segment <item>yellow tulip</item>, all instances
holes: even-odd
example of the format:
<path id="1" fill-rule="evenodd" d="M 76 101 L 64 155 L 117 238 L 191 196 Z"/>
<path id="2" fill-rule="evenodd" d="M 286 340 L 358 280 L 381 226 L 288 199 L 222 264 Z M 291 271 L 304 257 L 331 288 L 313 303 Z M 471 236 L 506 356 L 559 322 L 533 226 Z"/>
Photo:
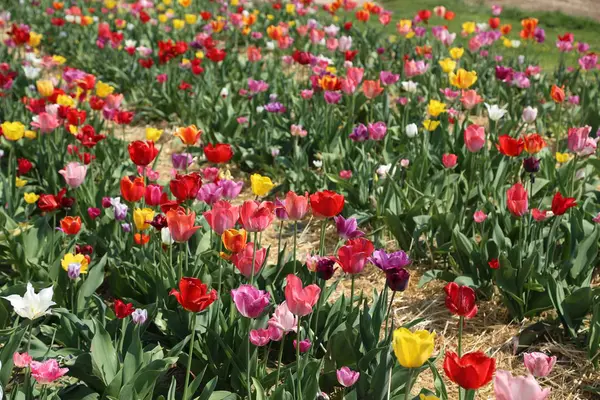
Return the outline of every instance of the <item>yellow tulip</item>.
<path id="1" fill-rule="evenodd" d="M 36 86 L 38 91 L 41 96 L 45 97 L 49 97 L 53 94 L 54 90 L 54 86 L 51 80 L 39 80 L 37 81 L 36 82 Z"/>
<path id="2" fill-rule="evenodd" d="M 474 32 L 475 32 L 476 26 L 475 22 L 471 22 L 471 21 L 469 22 L 464 22 L 462 25 L 462 29 L 465 33 L 470 34 Z"/>
<path id="3" fill-rule="evenodd" d="M 268 194 L 275 185 L 274 185 L 269 177 L 263 176 L 259 174 L 252 174 L 251 177 L 251 184 L 252 192 L 257 196 L 264 196 Z"/>
<path id="4" fill-rule="evenodd" d="M 32 31 L 31 33 L 30 31 L 29 45 L 34 48 L 39 46 L 43 37 L 43 35 Z"/>
<path id="5" fill-rule="evenodd" d="M 66 61 L 66 58 L 62 56 L 58 55 L 55 55 L 51 57 L 55 63 L 59 65 L 63 65 Z"/>
<path id="6" fill-rule="evenodd" d="M 192 25 L 196 24 L 197 20 L 197 16 L 194 14 L 185 14 L 185 19 L 186 23 Z"/>
<path id="7" fill-rule="evenodd" d="M 446 58 L 444 59 L 439 61 L 439 65 L 441 66 L 444 73 L 449 73 L 453 71 L 456 67 L 456 61 L 455 61 L 450 58 Z"/>
<path id="8" fill-rule="evenodd" d="M 506 38 L 504 38 L 503 41 L 503 46 L 507 48 L 512 48 L 512 41 L 510 39 Z"/>
<path id="9" fill-rule="evenodd" d="M 294 14 L 295 12 L 295 4 L 289 3 L 287 4 L 286 5 L 286 12 L 289 14 Z"/>
<path id="10" fill-rule="evenodd" d="M 473 85 L 477 80 L 477 75 L 475 71 L 467 71 L 464 69 L 460 68 L 456 73 L 452 72 L 449 75 L 451 85 L 461 89 L 467 89 Z"/>
<path id="11" fill-rule="evenodd" d="M 456 60 L 460 59 L 463 55 L 464 53 L 464 49 L 462 48 L 456 47 L 449 49 L 449 53 L 452 58 Z"/>
<path id="12" fill-rule="evenodd" d="M 183 29 L 185 25 L 185 21 L 180 19 L 175 19 L 171 22 L 173 22 L 173 25 L 174 29 L 179 30 Z"/>
<path id="13" fill-rule="evenodd" d="M 167 5 L 168 6 L 172 4 L 172 0 L 163 0 L 164 5 Z"/>
<path id="14" fill-rule="evenodd" d="M 59 106 L 60 105 L 68 107 L 71 107 L 75 105 L 75 102 L 73 98 L 67 95 L 64 95 L 62 94 L 58 96 L 56 102 Z"/>
<path id="15" fill-rule="evenodd" d="M 26 185 L 27 183 L 27 181 L 21 178 L 17 177 L 15 179 L 15 186 L 18 188 L 20 188 Z"/>
<path id="16" fill-rule="evenodd" d="M 431 132 L 435 131 L 440 124 L 440 121 L 439 121 L 427 119 L 423 121 L 423 125 L 425 129 Z"/>
<path id="17" fill-rule="evenodd" d="M 88 262 L 83 254 L 78 254 L 66 253 L 61 261 L 61 265 L 64 270 L 68 272 L 69 265 L 74 264 L 80 264 L 80 273 L 84 274 L 88 272 Z"/>
<path id="18" fill-rule="evenodd" d="M 190 6 L 192 2 L 192 0 L 178 0 L 178 2 L 182 7 L 186 7 L 186 8 Z"/>
<path id="19" fill-rule="evenodd" d="M 160 138 L 163 132 L 163 130 L 155 129 L 157 128 L 148 127 L 145 132 L 146 134 L 146 140 L 151 140 L 149 141 L 157 142 Z"/>
<path id="20" fill-rule="evenodd" d="M 96 93 L 100 98 L 104 98 L 106 97 L 114 92 L 114 88 L 111 86 L 107 84 L 100 81 L 98 81 L 96 85 Z"/>
<path id="21" fill-rule="evenodd" d="M 115 0 L 106 0 L 104 1 L 104 5 L 107 9 L 111 10 L 117 6 L 117 4 Z"/>
<path id="22" fill-rule="evenodd" d="M 419 368 L 426 362 L 433 353 L 435 341 L 435 332 L 431 333 L 425 330 L 417 330 L 414 333 L 404 327 L 396 329 L 393 333 L 393 338 L 392 347 L 400 365 L 406 368 Z"/>
<path id="23" fill-rule="evenodd" d="M 136 228 L 140 231 L 144 230 L 150 227 L 149 221 L 150 223 L 154 217 L 155 212 L 151 208 L 146 208 L 142 209 L 138 208 L 134 210 L 133 218 Z"/>
<path id="24" fill-rule="evenodd" d="M 419 400 L 441 400 L 436 396 L 432 395 L 428 395 L 420 394 Z"/>
<path id="25" fill-rule="evenodd" d="M 440 114 L 446 112 L 446 104 L 437 100 L 433 99 L 431 99 L 428 105 L 428 114 L 434 117 L 438 117 Z"/>
<path id="26" fill-rule="evenodd" d="M 24 136 L 28 139 L 35 139 L 37 137 L 37 133 L 34 131 L 30 130 L 26 130 L 24 134 Z"/>
<path id="27" fill-rule="evenodd" d="M 230 1 L 231 6 L 236 7 L 239 5 L 239 0 L 231 0 L 231 3 Z"/>
<path id="28" fill-rule="evenodd" d="M 566 163 L 569 159 L 569 155 L 568 153 L 564 153 L 556 152 L 555 155 L 556 159 L 558 163 Z"/>
<path id="29" fill-rule="evenodd" d="M 27 204 L 33 204 L 37 202 L 40 196 L 32 192 L 26 192 L 28 193 L 24 193 L 24 199 Z"/>
<path id="30" fill-rule="evenodd" d="M 22 123 L 17 121 L 15 122 L 10 122 L 6 121 L 1 124 L 3 135 L 7 140 L 12 141 L 17 141 L 21 139 L 24 135 L 25 131 L 25 127 Z"/>

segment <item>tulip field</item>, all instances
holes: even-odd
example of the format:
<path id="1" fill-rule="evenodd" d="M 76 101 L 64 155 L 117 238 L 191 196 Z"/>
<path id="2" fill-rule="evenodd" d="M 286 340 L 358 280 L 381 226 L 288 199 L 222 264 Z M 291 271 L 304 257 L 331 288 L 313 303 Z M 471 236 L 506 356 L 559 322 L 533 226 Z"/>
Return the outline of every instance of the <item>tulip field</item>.
<path id="1" fill-rule="evenodd" d="M 475 400 L 600 399 L 600 162 L 596 145 L 600 138 L 600 43 L 596 21 L 459 2 L 390 2 L 286 0 L 10 0 L 0 5 L 0 399 L 134 400 Z"/>

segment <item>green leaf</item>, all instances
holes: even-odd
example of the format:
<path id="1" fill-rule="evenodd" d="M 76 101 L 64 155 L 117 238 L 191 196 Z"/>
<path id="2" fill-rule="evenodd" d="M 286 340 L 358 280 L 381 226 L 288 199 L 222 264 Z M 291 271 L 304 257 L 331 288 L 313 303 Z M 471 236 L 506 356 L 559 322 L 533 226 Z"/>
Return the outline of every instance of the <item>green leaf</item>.
<path id="1" fill-rule="evenodd" d="M 105 254 L 102 258 L 98 263 L 98 264 L 91 268 L 86 278 L 78 292 L 77 303 L 77 310 L 84 310 L 89 299 L 94 293 L 102 284 L 104 280 L 104 268 L 106 264 L 108 254 Z"/>
<path id="2" fill-rule="evenodd" d="M 202 392 L 198 399 L 199 400 L 209 400 L 215 389 L 218 382 L 218 376 L 216 376 L 208 382 Z M 190 390 L 190 399 L 192 399 L 195 392 Z"/>
<path id="3" fill-rule="evenodd" d="M 125 355 L 122 372 L 123 372 L 123 378 L 122 380 L 123 384 L 127 384 L 131 380 L 138 370 L 142 367 L 143 361 L 143 355 L 142 344 L 140 338 L 139 331 L 139 327 L 137 324 L 134 329 L 130 345 Z"/>
<path id="4" fill-rule="evenodd" d="M 2 348 L 0 355 L 0 362 L 2 366 L 0 373 L 0 386 L 5 387 L 9 380 L 12 372 L 13 366 L 13 355 L 18 349 L 27 329 L 23 328 L 15 331 L 11 336 L 9 340 Z"/>
<path id="5" fill-rule="evenodd" d="M 95 332 L 94 336 L 92 340 L 90 349 L 94 371 L 95 375 L 100 377 L 104 383 L 107 386 L 112 382 L 118 371 L 118 363 L 117 354 L 110 336 L 102 325 L 95 318 L 93 321 Z"/>
<path id="6" fill-rule="evenodd" d="M 257 400 L 266 400 L 267 398 L 265 391 L 260 382 L 256 378 L 252 377 L 252 381 L 255 388 L 255 397 L 253 397 Z"/>

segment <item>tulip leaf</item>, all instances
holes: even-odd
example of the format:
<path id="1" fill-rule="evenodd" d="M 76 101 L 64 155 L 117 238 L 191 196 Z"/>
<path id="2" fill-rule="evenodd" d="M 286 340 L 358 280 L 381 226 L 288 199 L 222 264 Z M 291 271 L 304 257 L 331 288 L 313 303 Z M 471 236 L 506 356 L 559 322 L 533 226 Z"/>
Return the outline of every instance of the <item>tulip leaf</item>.
<path id="1" fill-rule="evenodd" d="M 105 254 L 99 262 L 89 270 L 89 273 L 78 292 L 77 303 L 77 310 L 85 310 L 87 303 L 90 298 L 94 293 L 102 284 L 104 280 L 104 268 L 106 264 L 107 260 L 107 254 Z"/>
<path id="2" fill-rule="evenodd" d="M 0 363 L 1 367 L 0 374 L 0 386 L 5 387 L 11 375 L 13 367 L 13 355 L 19 348 L 26 331 L 27 330 L 23 328 L 16 331 L 11 335 L 9 340 L 2 348 L 0 352 Z"/>
<path id="3" fill-rule="evenodd" d="M 94 330 L 95 332 L 91 344 L 91 350 L 92 362 L 95 375 L 100 377 L 107 387 L 113 380 L 118 370 L 118 363 L 117 354 L 112 342 L 111 337 L 102 325 L 98 321 L 94 319 Z"/>
<path id="4" fill-rule="evenodd" d="M 254 386 L 255 390 L 254 397 L 257 400 L 266 400 L 267 398 L 265 391 L 260 382 L 256 378 L 252 377 L 252 382 Z"/>

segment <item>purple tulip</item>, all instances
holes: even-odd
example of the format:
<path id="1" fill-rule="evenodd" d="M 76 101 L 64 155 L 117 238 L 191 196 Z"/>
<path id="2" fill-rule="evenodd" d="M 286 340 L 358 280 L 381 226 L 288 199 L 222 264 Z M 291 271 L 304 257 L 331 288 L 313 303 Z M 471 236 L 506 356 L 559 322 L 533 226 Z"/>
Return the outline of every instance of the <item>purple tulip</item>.
<path id="1" fill-rule="evenodd" d="M 356 218 L 351 218 L 345 219 L 343 216 L 339 215 L 334 217 L 337 232 L 339 237 L 344 240 L 353 239 L 364 235 L 364 232 L 358 230 L 358 224 Z"/>
<path id="2" fill-rule="evenodd" d="M 270 295 L 268 292 L 260 290 L 253 286 L 248 284 L 244 284 L 237 288 L 232 290 L 231 293 L 234 302 L 239 313 L 248 318 L 255 318 L 259 316 L 270 302 Z"/>
<path id="3" fill-rule="evenodd" d="M 217 184 L 222 190 L 222 196 L 226 199 L 230 199 L 228 200 L 234 199 L 239 195 L 243 187 L 243 181 L 236 182 L 232 180 L 224 179 L 218 181 Z"/>
<path id="4" fill-rule="evenodd" d="M 340 384 L 345 387 L 349 387 L 355 384 L 360 377 L 360 373 L 352 370 L 349 367 L 345 366 L 336 371 L 337 379 Z"/>
<path id="5" fill-rule="evenodd" d="M 216 184 L 211 182 L 203 185 L 200 189 L 197 194 L 196 199 L 204 202 L 211 206 L 217 201 L 221 200 L 222 196 L 223 189 Z"/>
<path id="6" fill-rule="evenodd" d="M 332 91 L 326 91 L 324 94 L 324 98 L 327 103 L 330 104 L 338 104 L 341 99 L 342 95 L 341 93 Z"/>
<path id="7" fill-rule="evenodd" d="M 191 154 L 187 153 L 175 153 L 173 154 L 172 155 L 172 163 L 174 168 L 178 170 L 184 170 L 192 164 L 193 160 L 193 158 Z"/>
<path id="8" fill-rule="evenodd" d="M 349 137 L 352 141 L 358 142 L 362 142 L 367 140 L 369 137 L 368 129 L 365 125 L 361 123 L 355 127 Z"/>
<path id="9" fill-rule="evenodd" d="M 410 258 L 404 251 L 400 250 L 396 252 L 390 253 L 386 253 L 384 249 L 380 249 L 374 251 L 372 255 L 369 259 L 370 262 L 381 270 L 386 271 L 401 268 L 408 266 L 411 262 Z"/>
<path id="10" fill-rule="evenodd" d="M 385 123 L 380 121 L 379 122 L 373 123 L 369 123 L 368 126 L 369 139 L 374 140 L 378 141 L 381 140 L 385 137 L 387 131 L 387 127 Z"/>

